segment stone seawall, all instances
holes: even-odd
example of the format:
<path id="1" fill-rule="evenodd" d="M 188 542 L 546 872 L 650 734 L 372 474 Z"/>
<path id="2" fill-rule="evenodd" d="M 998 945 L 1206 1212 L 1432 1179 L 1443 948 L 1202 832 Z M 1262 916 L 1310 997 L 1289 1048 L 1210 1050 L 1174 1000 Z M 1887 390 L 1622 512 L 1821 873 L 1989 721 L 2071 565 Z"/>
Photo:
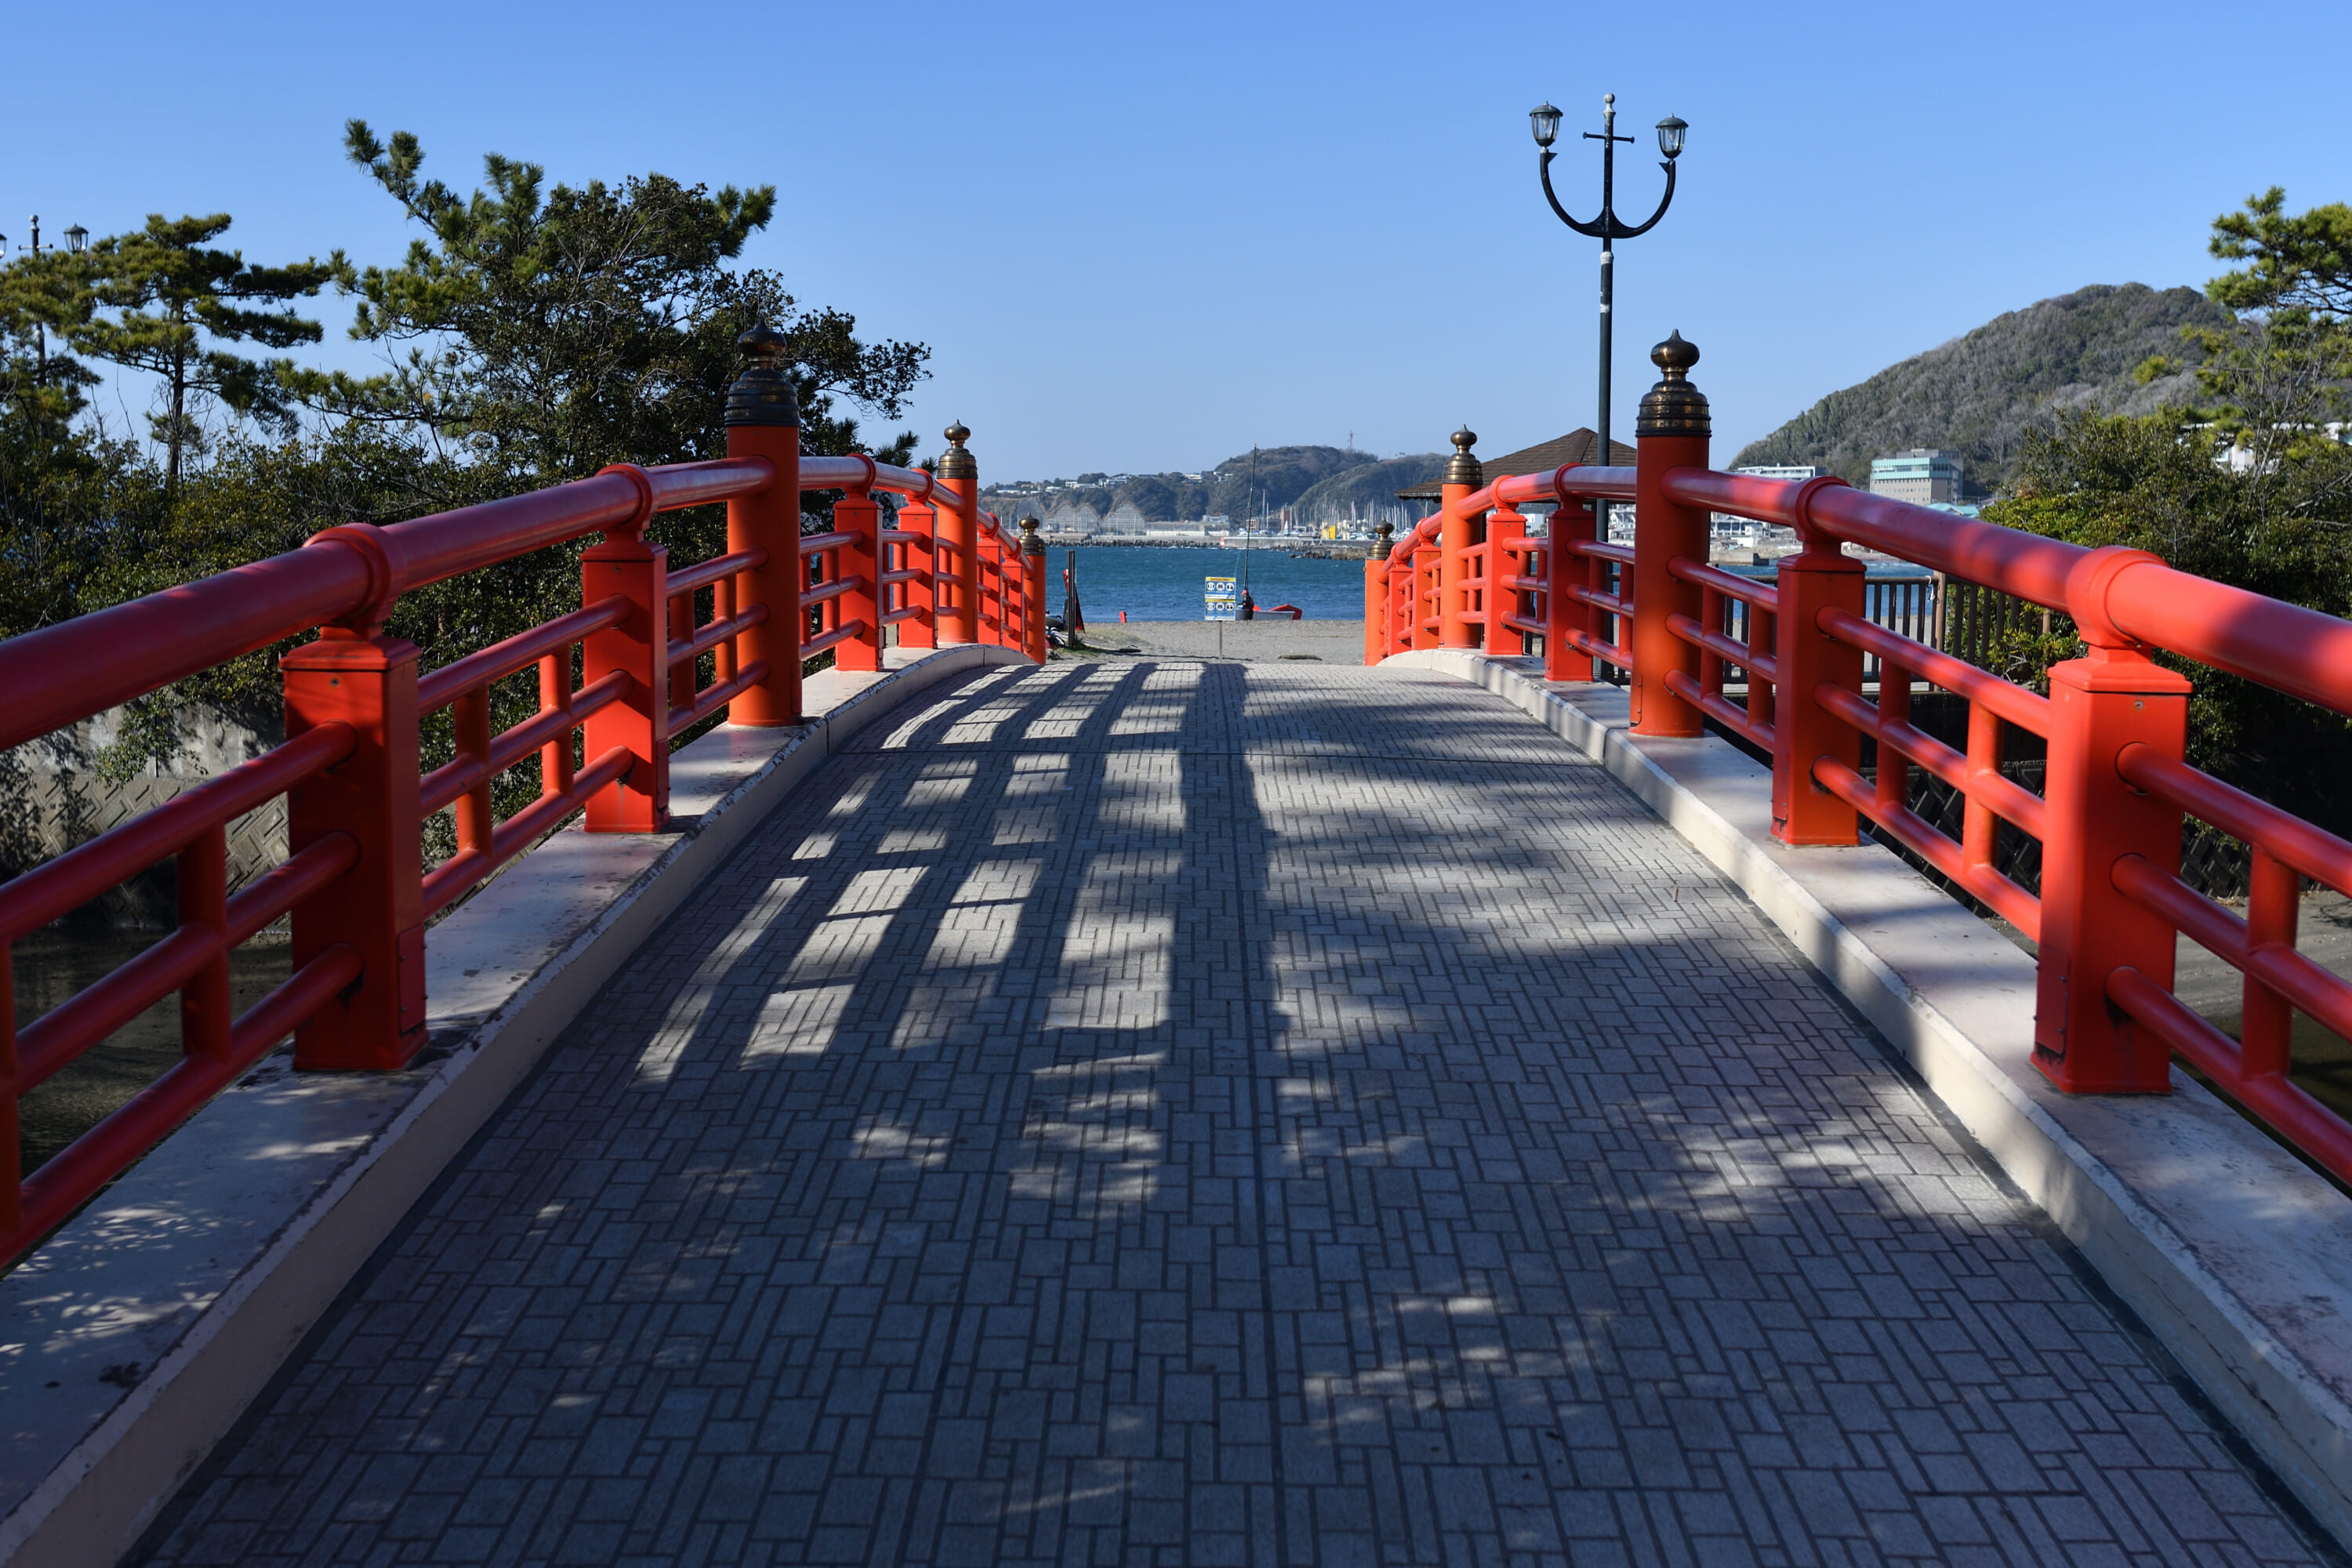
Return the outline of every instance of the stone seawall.
<path id="1" fill-rule="evenodd" d="M 279 743 L 283 729 L 256 717 L 235 718 L 206 708 L 180 715 L 184 743 L 168 772 L 149 763 L 127 779 L 109 781 L 100 762 L 124 733 L 126 710 L 115 709 L 0 753 L 0 876 L 15 876 L 104 833 Z M 229 825 L 228 853 L 232 890 L 283 860 L 287 852 L 284 799 L 279 797 Z M 117 926 L 168 925 L 176 919 L 173 868 L 168 860 L 89 906 L 88 915 Z"/>

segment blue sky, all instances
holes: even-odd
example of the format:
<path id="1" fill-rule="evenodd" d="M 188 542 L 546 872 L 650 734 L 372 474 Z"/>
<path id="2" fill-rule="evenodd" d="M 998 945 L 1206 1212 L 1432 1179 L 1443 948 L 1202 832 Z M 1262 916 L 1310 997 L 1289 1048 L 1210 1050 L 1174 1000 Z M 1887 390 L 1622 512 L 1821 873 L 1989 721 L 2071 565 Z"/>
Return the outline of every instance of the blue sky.
<path id="1" fill-rule="evenodd" d="M 1649 376 L 1645 347 L 1675 327 L 1699 345 L 1723 457 L 1827 393 L 2018 306 L 2094 281 L 2202 284 L 2210 219 L 2274 182 L 2297 207 L 2348 197 L 2351 99 L 2331 51 L 2252 37 L 2209 5 L 1169 5 L 1165 6 L 466 5 L 167 6 L 138 1 L 102 11 L 54 5 L 11 14 L 14 130 L 0 148 L 0 228 L 19 244 L 26 213 L 109 234 L 155 212 L 230 210 L 247 257 L 273 262 L 341 247 L 362 261 L 394 258 L 408 237 L 397 212 L 340 153 L 346 117 L 419 132 L 435 174 L 470 186 L 487 150 L 543 163 L 559 181 L 658 170 L 693 182 L 778 184 L 782 212 L 746 259 L 781 271 L 802 300 L 852 310 L 866 331 L 928 342 L 934 372 L 913 407 L 926 446 L 960 416 L 990 479 L 1207 466 L 1254 443 L 1346 440 L 1383 454 L 1435 448 L 1464 420 L 1494 453 L 1591 421 L 1596 247 L 1559 227 L 1540 200 L 1525 110 L 1546 97 L 1569 113 L 1558 172 L 1572 209 L 1593 205 L 1598 157 L 1570 137 L 1596 124 L 1604 89 L 1643 141 L 1621 164 L 1622 208 L 1644 216 L 1660 184 L 1648 126 L 1670 110 L 1692 124 L 1676 205 L 1657 230 L 1620 248 L 1616 417 L 1622 432 Z M 326 361 L 362 367 L 373 351 L 340 341 L 349 302 L 326 299 Z"/>

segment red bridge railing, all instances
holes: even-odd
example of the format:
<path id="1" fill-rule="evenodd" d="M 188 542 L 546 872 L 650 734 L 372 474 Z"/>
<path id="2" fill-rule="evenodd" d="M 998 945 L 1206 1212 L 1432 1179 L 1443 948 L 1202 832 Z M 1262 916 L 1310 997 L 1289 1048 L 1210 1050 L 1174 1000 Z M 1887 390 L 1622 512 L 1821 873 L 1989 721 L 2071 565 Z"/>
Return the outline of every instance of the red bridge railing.
<path id="1" fill-rule="evenodd" d="M 1542 655 L 1548 679 L 1591 680 L 1597 661 L 1627 672 L 1635 734 L 1697 737 L 1708 719 L 1771 755 L 1773 837 L 1791 846 L 1853 846 L 1864 817 L 2038 943 L 2034 1064 L 2069 1093 L 2166 1093 L 2176 1052 L 2326 1170 L 2352 1182 L 2352 1127 L 2289 1079 L 2293 1013 L 2352 1037 L 2352 985 L 2294 950 L 2303 879 L 2352 893 L 2352 844 L 2185 763 L 2189 680 L 2149 657 L 2159 649 L 2352 716 L 2352 623 L 2175 570 L 2151 553 L 2113 546 L 2093 550 L 1857 491 L 1833 477 L 1794 482 L 1710 470 L 1707 404 L 1685 378 L 1697 352 L 1675 337 L 1653 353 L 1665 375 L 1643 402 L 1635 468 L 1574 467 L 1485 482 L 1465 447 L 1444 487 L 1441 510 L 1366 565 L 1367 661 L 1421 647 Z M 1865 617 L 1864 563 L 1847 544 L 1898 558 L 2073 617 L 2083 655 L 2052 667 L 2046 698 Z M 2254 872 L 2243 917 L 2192 888 L 2179 877 L 2184 816 L 2250 844 Z M 2177 932 L 2229 962 L 2243 975 L 2242 1026 L 2234 1041 L 2173 995 Z M 1801 544 L 1766 584 L 1707 565 L 1711 511 L 1791 527 Z M 1915 679 L 1966 700 L 1966 747 L 1950 747 L 1911 722 Z M 1962 832 L 1950 837 L 1907 807 L 1913 767 L 1963 795 Z M 2048 759 L 2039 795 L 2000 772 L 2005 729 L 2042 737 Z M 2038 894 L 1995 868 L 2000 823 L 2041 843 Z M 1634 503 L 1632 547 L 1598 542 L 1595 513 L 1610 500 Z M 1547 537 L 1528 538 L 1519 506 L 1557 504 Z M 1860 765 L 1864 736 L 1877 743 L 1874 780 Z M 1865 655 L 1879 663 L 1875 700 L 1864 689 Z M 1745 679 L 1745 706 L 1724 694 L 1729 671 Z"/>
<path id="2" fill-rule="evenodd" d="M 589 832 L 658 832 L 668 821 L 670 739 L 723 709 L 732 723 L 774 728 L 801 722 L 803 660 L 829 648 L 843 670 L 879 670 L 887 626 L 904 648 L 982 642 L 1045 658 L 1042 541 L 1013 537 L 976 505 L 977 469 L 958 424 L 935 474 L 848 458 L 802 457 L 791 385 L 772 363 L 781 339 L 758 331 L 744 339 L 753 362 L 730 394 L 726 458 L 650 469 L 619 464 L 587 480 L 392 525 L 344 524 L 314 536 L 302 549 L 0 643 L 0 747 L 14 746 L 283 639 L 318 632 L 282 658 L 287 742 L 0 887 L 0 1263 L 15 1258 L 290 1033 L 300 1068 L 398 1068 L 425 1043 L 426 921 L 563 820 L 584 809 Z M 587 535 L 581 609 L 425 673 L 416 647 L 384 631 L 386 616 L 403 593 Z M 125 964 L 23 1028 L 16 1028 L 11 944 L 166 859 L 176 859 L 178 926 Z M 147 1007 L 178 992 L 184 1056 L 169 1071 L 20 1183 L 18 1100 Z M 229 952 L 279 920 L 290 919 L 292 975 L 241 1016 L 230 1016 Z M 285 795 L 289 855 L 230 896 L 226 830 L 232 820 Z M 722 502 L 729 508 L 726 552 L 677 571 L 643 531 L 658 512 Z M 537 666 L 541 696 L 535 716 L 493 734 L 490 688 Z M 501 821 L 493 817 L 493 782 L 531 755 L 541 760 L 540 797 Z M 419 719 L 451 709 L 457 755 L 428 773 L 420 771 Z M 445 808 L 455 813 L 456 854 L 425 870 L 423 824 Z M 832 532 L 803 535 L 801 495 L 839 489 Z M 891 528 L 881 528 L 877 491 L 905 497 Z"/>

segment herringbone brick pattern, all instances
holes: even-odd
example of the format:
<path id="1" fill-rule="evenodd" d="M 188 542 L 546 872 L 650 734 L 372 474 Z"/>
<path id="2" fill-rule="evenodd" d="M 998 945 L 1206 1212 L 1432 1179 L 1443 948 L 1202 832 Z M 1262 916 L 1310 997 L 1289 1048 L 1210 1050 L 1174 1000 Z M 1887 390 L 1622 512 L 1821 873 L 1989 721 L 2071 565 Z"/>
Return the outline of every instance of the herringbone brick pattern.
<path id="1" fill-rule="evenodd" d="M 572 1031 L 183 1510 L 154 1563 L 1851 1564 L 1866 1563 L 2251 1564 L 2311 1562 L 2307 1549 L 2216 1436 L 1741 899 L 1599 771 L 1496 700 L 1437 677 L 1171 662 L 993 673 L 876 729 L 800 792 Z"/>

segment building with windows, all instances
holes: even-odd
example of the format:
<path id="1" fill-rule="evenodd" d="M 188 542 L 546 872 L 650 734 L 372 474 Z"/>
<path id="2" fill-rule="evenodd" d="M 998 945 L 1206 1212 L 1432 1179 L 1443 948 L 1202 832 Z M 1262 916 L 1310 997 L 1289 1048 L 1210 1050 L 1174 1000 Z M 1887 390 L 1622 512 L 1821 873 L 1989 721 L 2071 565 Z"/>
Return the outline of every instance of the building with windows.
<path id="1" fill-rule="evenodd" d="M 1872 461 L 1869 492 L 1920 505 L 1946 503 L 1957 506 L 1961 502 L 1961 465 L 1956 454 L 1938 449 L 1914 448 Z"/>

